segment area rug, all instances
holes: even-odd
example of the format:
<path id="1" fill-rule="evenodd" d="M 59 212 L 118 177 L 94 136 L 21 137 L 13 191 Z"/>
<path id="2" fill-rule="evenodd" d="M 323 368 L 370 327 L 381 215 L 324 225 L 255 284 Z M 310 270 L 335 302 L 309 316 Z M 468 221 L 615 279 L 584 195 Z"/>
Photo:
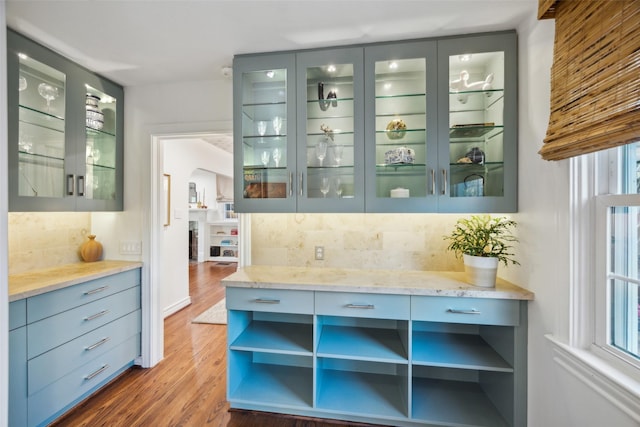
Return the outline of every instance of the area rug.
<path id="1" fill-rule="evenodd" d="M 227 324 L 226 300 L 223 299 L 202 313 L 192 320 L 192 323 L 217 324 Z"/>

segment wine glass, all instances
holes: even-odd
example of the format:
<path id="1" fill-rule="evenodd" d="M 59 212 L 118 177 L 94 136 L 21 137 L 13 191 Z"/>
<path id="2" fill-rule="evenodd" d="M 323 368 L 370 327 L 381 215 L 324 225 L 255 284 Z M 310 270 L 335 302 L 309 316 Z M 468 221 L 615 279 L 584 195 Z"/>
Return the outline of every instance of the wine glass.
<path id="1" fill-rule="evenodd" d="M 270 159 L 270 152 L 266 150 L 264 150 L 263 152 L 262 150 L 261 158 L 262 164 L 266 167 L 268 166 Z"/>
<path id="2" fill-rule="evenodd" d="M 266 132 L 267 124 L 267 122 L 265 121 L 258 121 L 257 124 L 257 131 L 260 136 L 264 136 Z"/>
<path id="3" fill-rule="evenodd" d="M 339 198 L 341 198 L 342 193 L 343 189 L 342 187 L 341 178 L 339 177 L 335 177 L 334 183 L 336 196 Z"/>
<path id="4" fill-rule="evenodd" d="M 259 141 L 257 142 L 261 143 L 265 143 L 264 142 L 263 136 L 265 135 L 267 126 L 267 122 L 265 121 L 258 121 L 257 124 L 257 131 L 260 137 Z"/>
<path id="5" fill-rule="evenodd" d="M 19 78 L 19 91 L 23 91 L 26 89 L 27 89 L 28 84 L 26 79 L 24 76 L 20 75 Z"/>
<path id="6" fill-rule="evenodd" d="M 272 157 L 275 163 L 275 167 L 279 167 L 279 162 L 281 159 L 282 155 L 282 151 L 278 148 L 274 148 L 272 153 Z"/>
<path id="7" fill-rule="evenodd" d="M 328 194 L 330 187 L 330 181 L 328 177 L 325 176 L 321 178 L 321 181 L 320 190 L 324 198 Z"/>
<path id="8" fill-rule="evenodd" d="M 283 120 L 281 117 L 277 116 L 276 115 L 272 121 L 274 132 L 275 135 L 280 135 L 281 130 L 283 125 Z"/>
<path id="9" fill-rule="evenodd" d="M 344 147 L 341 145 L 334 145 L 333 147 L 334 157 L 336 164 L 336 165 L 340 165 L 342 159 L 343 149 Z"/>
<path id="10" fill-rule="evenodd" d="M 324 166 L 323 165 L 323 161 L 326 156 L 327 148 L 328 144 L 325 138 L 323 138 L 317 142 L 315 149 L 317 158 L 318 158 L 320 167 Z"/>
<path id="11" fill-rule="evenodd" d="M 46 100 L 47 104 L 47 112 L 50 112 L 50 102 L 54 100 L 58 97 L 58 88 L 49 84 L 45 83 L 40 83 L 38 87 L 38 94 Z"/>

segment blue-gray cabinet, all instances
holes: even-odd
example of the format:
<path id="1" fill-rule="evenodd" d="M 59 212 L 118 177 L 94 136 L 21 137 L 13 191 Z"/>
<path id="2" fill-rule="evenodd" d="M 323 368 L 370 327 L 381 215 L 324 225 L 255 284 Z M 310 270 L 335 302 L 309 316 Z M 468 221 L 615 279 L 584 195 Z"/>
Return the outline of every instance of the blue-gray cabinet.
<path id="1" fill-rule="evenodd" d="M 233 287 L 227 286 L 228 329 L 228 399 L 232 408 L 267 411 L 397 426 L 445 425 L 452 426 L 526 426 L 526 387 L 527 301 L 478 298 L 427 296 Z"/>
<path id="2" fill-rule="evenodd" d="M 10 425 L 14 427 L 47 425 L 131 366 L 140 355 L 141 341 L 141 314 L 140 269 L 136 268 L 10 303 L 11 326 L 10 335 L 10 355 L 11 375 L 9 383 L 10 397 Z"/>
<path id="3" fill-rule="evenodd" d="M 237 56 L 234 61 L 234 139 L 236 177 L 235 198 L 238 212 L 517 212 L 517 36 L 514 30 L 496 33 L 364 45 L 351 47 Z M 286 117 L 286 135 L 271 130 L 273 119 Z M 286 160 L 281 160 L 286 141 Z"/>
<path id="4" fill-rule="evenodd" d="M 235 208 L 239 212 L 362 212 L 364 208 L 364 168 L 363 103 L 363 53 L 361 48 L 340 48 L 308 52 L 234 57 L 234 128 Z"/>
<path id="5" fill-rule="evenodd" d="M 9 182 L 9 210 L 14 211 L 116 211 L 123 209 L 123 145 L 124 93 L 122 87 L 89 71 L 46 48 L 9 29 L 7 35 L 8 92 Z"/>

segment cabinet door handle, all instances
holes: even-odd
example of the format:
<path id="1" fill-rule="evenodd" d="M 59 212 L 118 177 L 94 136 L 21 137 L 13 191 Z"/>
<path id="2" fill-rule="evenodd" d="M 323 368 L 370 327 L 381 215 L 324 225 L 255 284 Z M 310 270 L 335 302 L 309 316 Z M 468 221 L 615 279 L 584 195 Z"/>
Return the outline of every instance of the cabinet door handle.
<path id="1" fill-rule="evenodd" d="M 93 379 L 95 377 L 109 368 L 109 366 L 108 364 L 104 364 L 102 367 L 92 373 L 85 376 L 84 379 L 84 380 L 89 381 Z"/>
<path id="2" fill-rule="evenodd" d="M 292 197 L 293 195 L 293 174 L 291 171 L 289 174 L 289 196 Z"/>
<path id="3" fill-rule="evenodd" d="M 480 314 L 482 313 L 478 310 L 474 309 L 452 309 L 451 308 L 447 309 L 448 314 L 449 313 L 458 314 Z"/>
<path id="4" fill-rule="evenodd" d="M 75 185 L 75 176 L 72 174 L 68 174 L 67 177 L 67 195 L 71 196 L 74 195 Z"/>
<path id="5" fill-rule="evenodd" d="M 97 288 L 92 290 L 86 291 L 82 294 L 86 295 L 90 295 L 98 293 L 104 291 L 110 287 L 108 286 L 102 286 L 104 287 Z"/>
<path id="6" fill-rule="evenodd" d="M 280 302 L 280 300 L 276 299 L 266 299 L 258 298 L 253 301 L 257 303 L 270 304 L 279 304 Z"/>
<path id="7" fill-rule="evenodd" d="M 442 169 L 442 172 L 443 182 L 441 195 L 446 195 L 447 185 L 448 187 L 447 178 L 447 173 L 446 169 Z"/>
<path id="8" fill-rule="evenodd" d="M 346 306 L 347 308 L 362 309 L 375 309 L 375 305 L 371 304 L 347 304 Z"/>
<path id="9" fill-rule="evenodd" d="M 84 196 L 85 188 L 85 181 L 84 176 L 78 176 L 77 185 L 77 192 L 78 196 Z"/>
<path id="10" fill-rule="evenodd" d="M 435 195 L 436 191 L 435 173 L 435 169 L 431 169 L 430 174 L 431 172 L 431 193 L 429 194 Z"/>
<path id="11" fill-rule="evenodd" d="M 299 195 L 302 196 L 303 194 L 303 174 L 304 173 L 300 172 L 299 177 Z"/>
<path id="12" fill-rule="evenodd" d="M 93 344 L 86 347 L 85 346 L 85 351 L 90 351 L 104 344 L 110 340 L 110 338 L 108 337 L 106 337 Z"/>
<path id="13" fill-rule="evenodd" d="M 86 321 L 90 321 L 96 319 L 105 315 L 110 312 L 108 311 L 110 310 L 102 310 L 102 311 L 90 316 L 85 317 L 84 320 Z"/>

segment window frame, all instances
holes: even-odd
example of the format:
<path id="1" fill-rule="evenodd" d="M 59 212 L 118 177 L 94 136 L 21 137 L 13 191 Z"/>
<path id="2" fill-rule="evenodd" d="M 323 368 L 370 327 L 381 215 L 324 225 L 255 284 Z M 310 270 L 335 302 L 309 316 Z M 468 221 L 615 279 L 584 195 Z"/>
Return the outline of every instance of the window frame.
<path id="1" fill-rule="evenodd" d="M 570 192 L 571 196 L 570 211 L 570 315 L 569 346 L 579 350 L 585 350 L 607 369 L 615 369 L 634 382 L 640 382 L 640 360 L 608 344 L 609 340 L 610 297 L 607 276 L 609 246 L 606 241 L 609 224 L 609 206 L 640 206 L 640 194 L 619 194 L 622 183 L 617 179 L 620 173 L 620 167 L 625 167 L 622 162 L 623 156 L 622 148 L 618 147 L 610 150 L 576 157 L 570 160 Z"/>

